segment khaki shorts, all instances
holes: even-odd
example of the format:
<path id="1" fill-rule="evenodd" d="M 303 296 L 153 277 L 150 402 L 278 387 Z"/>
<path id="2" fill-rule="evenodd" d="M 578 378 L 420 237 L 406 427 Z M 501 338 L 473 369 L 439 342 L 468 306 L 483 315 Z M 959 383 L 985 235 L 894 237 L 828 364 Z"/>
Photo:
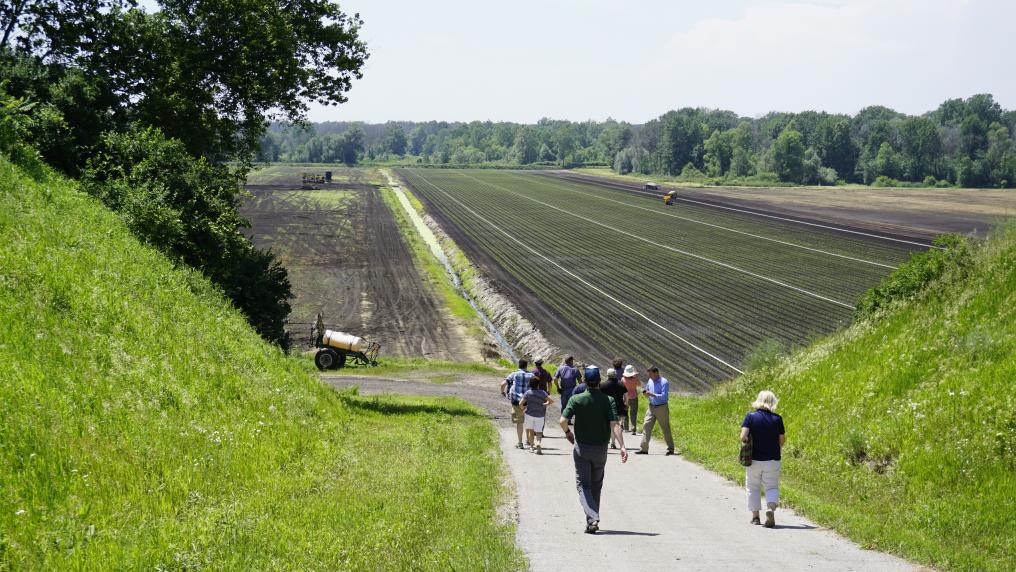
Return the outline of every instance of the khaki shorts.
<path id="1" fill-rule="evenodd" d="M 523 417 L 524 415 L 522 406 L 517 404 L 511 404 L 512 410 L 511 417 L 513 423 L 518 424 L 523 422 Z"/>

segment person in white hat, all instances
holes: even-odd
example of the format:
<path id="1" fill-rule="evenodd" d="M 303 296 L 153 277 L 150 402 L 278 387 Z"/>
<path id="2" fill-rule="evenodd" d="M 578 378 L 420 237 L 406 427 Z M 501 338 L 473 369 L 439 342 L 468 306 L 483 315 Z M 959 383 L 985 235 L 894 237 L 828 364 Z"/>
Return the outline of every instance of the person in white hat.
<path id="1" fill-rule="evenodd" d="M 637 424 L 639 403 L 638 400 L 638 388 L 640 381 L 636 368 L 630 364 L 624 367 L 622 379 L 624 385 L 626 389 L 625 402 L 627 409 L 627 414 L 623 420 L 623 431 L 631 431 L 632 435 L 637 435 Z"/>

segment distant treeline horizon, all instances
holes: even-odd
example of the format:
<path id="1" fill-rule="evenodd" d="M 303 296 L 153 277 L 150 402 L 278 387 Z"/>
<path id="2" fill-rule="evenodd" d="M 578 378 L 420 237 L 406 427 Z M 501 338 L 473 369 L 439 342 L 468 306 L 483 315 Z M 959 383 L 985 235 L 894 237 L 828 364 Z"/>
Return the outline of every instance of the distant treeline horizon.
<path id="1" fill-rule="evenodd" d="M 256 159 L 262 162 L 394 162 L 431 165 L 606 166 L 621 174 L 664 175 L 716 183 L 844 184 L 857 183 L 891 186 L 903 182 L 929 186 L 1016 187 L 1016 111 L 1003 109 L 990 94 L 980 94 L 964 99 L 951 99 L 923 115 L 907 115 L 883 106 L 870 106 L 853 115 L 810 111 L 769 113 L 757 118 L 743 117 L 724 109 L 684 108 L 666 113 L 644 124 L 633 124 L 611 120 L 577 122 L 544 118 L 534 124 L 499 122 L 390 121 L 385 123 L 326 122 L 304 125 L 273 123 L 262 140 Z"/>

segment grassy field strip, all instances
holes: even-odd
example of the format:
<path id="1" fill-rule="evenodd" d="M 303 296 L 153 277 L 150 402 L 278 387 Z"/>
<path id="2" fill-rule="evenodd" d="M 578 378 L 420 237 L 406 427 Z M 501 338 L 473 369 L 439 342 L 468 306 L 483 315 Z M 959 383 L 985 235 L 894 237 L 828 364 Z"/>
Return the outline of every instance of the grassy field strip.
<path id="1" fill-rule="evenodd" d="M 795 219 L 727 206 L 675 196 L 674 199 L 683 202 L 700 205 L 716 209 L 721 209 L 748 214 L 753 216 L 764 217 L 802 225 L 811 226 L 841 232 L 854 234 L 871 238 L 928 248 L 934 247 L 927 243 L 896 238 L 850 229 L 835 226 L 809 222 Z M 629 188 L 625 188 L 630 192 L 650 196 L 659 199 L 661 194 Z"/>
<path id="2" fill-rule="evenodd" d="M 574 194 L 595 198 L 631 208 L 637 209 L 719 229 L 725 231 L 739 234 L 792 247 L 806 250 L 817 253 L 890 269 L 896 269 L 895 265 L 887 264 L 845 255 L 760 235 L 734 229 L 723 226 L 662 211 L 655 209 L 624 202 L 594 194 L 579 191 L 556 185 L 548 184 L 548 186 L 552 186 Z M 510 172 L 506 174 L 515 177 L 524 178 L 520 175 Z"/>
<path id="3" fill-rule="evenodd" d="M 563 213 L 591 223 L 614 232 L 620 232 L 625 235 L 634 237 L 648 244 L 680 254 L 708 262 L 761 280 L 772 283 L 839 306 L 850 309 L 854 309 L 854 304 L 839 301 L 791 284 L 766 276 L 720 261 L 696 254 L 682 249 L 659 243 L 636 234 L 624 233 L 616 228 L 611 226 L 556 206 L 513 191 L 509 189 L 496 184 L 483 181 L 469 175 L 463 175 L 481 184 L 485 184 L 526 199 Z"/>
<path id="4" fill-rule="evenodd" d="M 743 373 L 742 371 L 725 360 L 685 338 L 649 317 L 648 315 L 606 292 L 595 285 L 577 275 L 539 251 L 515 237 L 475 211 L 470 208 L 447 192 L 423 178 L 422 180 L 457 203 L 474 216 L 501 234 L 552 265 L 586 286 L 642 318 L 654 326 L 702 354 L 723 365 L 733 371 L 739 373 Z"/>

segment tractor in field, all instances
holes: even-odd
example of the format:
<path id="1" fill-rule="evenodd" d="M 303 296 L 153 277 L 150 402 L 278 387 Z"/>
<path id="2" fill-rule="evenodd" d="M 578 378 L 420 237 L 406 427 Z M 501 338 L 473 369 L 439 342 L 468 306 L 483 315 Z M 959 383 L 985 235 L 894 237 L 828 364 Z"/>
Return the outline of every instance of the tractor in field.
<path id="1" fill-rule="evenodd" d="M 305 173 L 301 173 L 302 177 L 302 181 L 301 190 L 315 190 L 319 187 L 315 185 L 321 185 L 330 182 L 330 171 L 328 174 L 327 182 L 325 176 L 318 174 L 303 172 Z"/>
<path id="2" fill-rule="evenodd" d="M 314 361 L 317 368 L 322 371 L 339 369 L 345 365 L 348 359 L 352 359 L 354 363 L 364 366 L 378 366 L 377 360 L 381 347 L 378 342 L 369 342 L 357 336 L 324 328 L 322 318 L 319 313 L 313 332 L 316 350 Z"/>
<path id="3" fill-rule="evenodd" d="M 670 206 L 673 204 L 674 198 L 676 194 L 676 191 L 669 191 L 667 194 L 663 195 L 663 199 L 665 206 Z"/>

